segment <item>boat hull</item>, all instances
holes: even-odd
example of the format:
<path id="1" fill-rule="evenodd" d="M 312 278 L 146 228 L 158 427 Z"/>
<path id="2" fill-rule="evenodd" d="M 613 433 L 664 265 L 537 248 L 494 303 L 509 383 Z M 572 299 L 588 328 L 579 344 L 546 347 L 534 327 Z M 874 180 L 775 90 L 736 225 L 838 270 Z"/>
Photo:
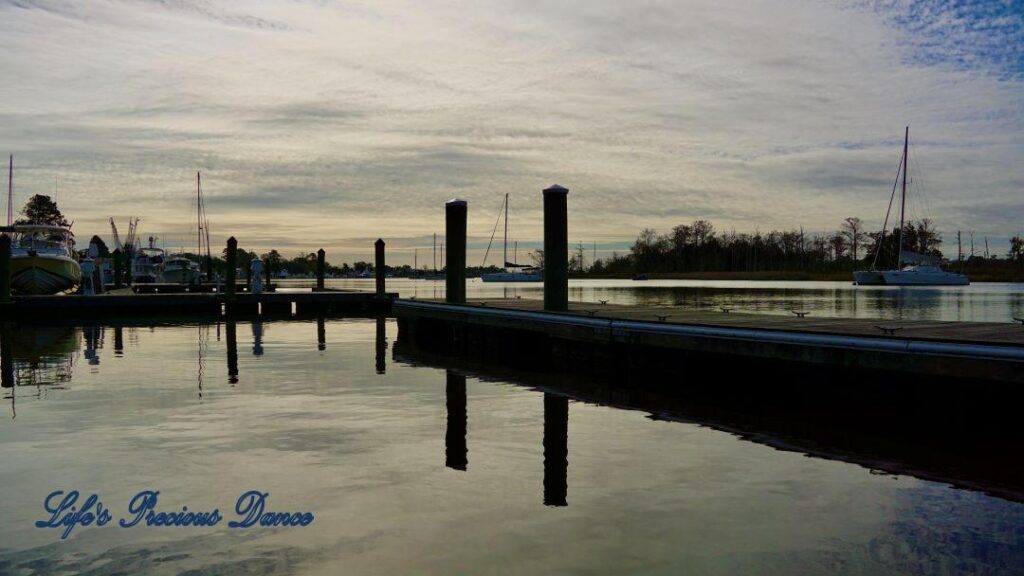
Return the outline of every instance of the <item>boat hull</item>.
<path id="1" fill-rule="evenodd" d="M 46 295 L 55 294 L 72 289 L 81 282 L 81 270 L 79 264 L 71 258 L 64 256 L 40 255 L 19 255 L 11 257 L 11 286 L 13 291 L 23 295 Z"/>
<path id="2" fill-rule="evenodd" d="M 890 270 L 886 271 L 860 271 L 854 272 L 854 282 L 859 285 L 911 286 L 950 286 L 969 285 L 969 280 L 966 275 L 942 271 L 938 272 L 918 272 L 899 270 Z"/>
<path id="3" fill-rule="evenodd" d="M 174 284 L 186 284 L 191 285 L 200 283 L 201 275 L 198 270 L 177 268 L 171 269 L 164 268 L 160 274 L 160 282 Z"/>

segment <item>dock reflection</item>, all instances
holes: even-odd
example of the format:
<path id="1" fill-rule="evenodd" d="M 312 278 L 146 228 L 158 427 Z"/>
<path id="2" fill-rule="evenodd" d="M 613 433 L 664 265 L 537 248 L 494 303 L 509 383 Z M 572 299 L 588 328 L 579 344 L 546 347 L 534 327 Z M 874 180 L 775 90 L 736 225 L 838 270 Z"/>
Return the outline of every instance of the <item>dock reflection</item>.
<path id="1" fill-rule="evenodd" d="M 567 506 L 568 480 L 568 399 L 623 409 L 645 411 L 651 419 L 692 423 L 728 432 L 748 441 L 824 459 L 849 462 L 876 471 L 941 482 L 1024 503 L 1024 464 L 1018 457 L 1020 432 L 1006 432 L 1012 422 L 949 420 L 923 410 L 920 415 L 897 417 L 885 410 L 883 398 L 870 400 L 877 403 L 875 412 L 865 414 L 856 402 L 836 403 L 830 408 L 809 400 L 801 402 L 789 398 L 767 401 L 762 397 L 740 393 L 730 383 L 728 369 L 720 367 L 716 385 L 704 380 L 689 380 L 689 388 L 667 380 L 655 381 L 640 375 L 610 375 L 604 377 L 529 372 L 463 357 L 445 356 L 413 348 L 408 342 L 397 342 L 392 353 L 395 363 L 442 369 L 485 380 L 507 382 L 544 392 L 544 473 L 543 502 L 550 506 Z M 451 415 L 452 392 L 449 384 L 449 430 L 445 440 L 448 448 L 465 432 L 460 427 L 453 431 L 452 422 L 462 422 Z M 748 375 L 749 382 L 767 382 Z M 937 389 L 930 392 L 943 395 L 949 391 Z M 811 390 L 800 388 L 801 395 Z"/>

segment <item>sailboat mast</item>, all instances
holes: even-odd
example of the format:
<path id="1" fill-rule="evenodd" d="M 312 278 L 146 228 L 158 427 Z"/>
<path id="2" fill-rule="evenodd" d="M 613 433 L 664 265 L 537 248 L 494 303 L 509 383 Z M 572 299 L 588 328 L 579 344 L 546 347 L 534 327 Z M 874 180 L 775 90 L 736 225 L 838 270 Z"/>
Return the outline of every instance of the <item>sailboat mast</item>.
<path id="1" fill-rule="evenodd" d="M 504 231 L 503 250 L 503 264 L 502 268 L 506 267 L 508 262 L 507 255 L 507 247 L 508 225 L 508 202 L 509 196 L 506 192 L 505 197 Z"/>
<path id="2" fill-rule="evenodd" d="M 432 267 L 435 274 L 437 271 L 437 243 L 436 232 L 433 235 L 433 250 L 432 257 L 433 265 Z"/>
<path id="3" fill-rule="evenodd" d="M 13 194 L 13 154 L 11 154 L 9 161 L 9 178 L 8 195 L 7 218 L 7 226 L 12 226 Z"/>
<path id="4" fill-rule="evenodd" d="M 901 200 L 900 221 L 899 240 L 898 245 L 897 264 L 896 268 L 898 271 L 901 267 L 905 218 L 906 184 L 907 178 L 907 170 L 909 131 L 909 125 L 905 130 L 905 141 L 903 155 L 903 164 L 902 187 Z"/>
<path id="5" fill-rule="evenodd" d="M 203 256 L 203 224 L 201 215 L 202 211 L 201 196 L 201 173 L 197 170 L 197 256 Z"/>

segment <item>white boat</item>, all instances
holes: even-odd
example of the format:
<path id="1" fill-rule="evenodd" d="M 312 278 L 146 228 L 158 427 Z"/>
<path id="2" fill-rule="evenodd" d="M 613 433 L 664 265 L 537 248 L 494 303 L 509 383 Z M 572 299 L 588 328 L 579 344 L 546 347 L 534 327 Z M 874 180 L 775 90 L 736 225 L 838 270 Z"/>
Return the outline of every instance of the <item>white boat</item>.
<path id="1" fill-rule="evenodd" d="M 137 284 L 156 283 L 161 281 L 161 271 L 165 257 L 165 253 L 163 249 L 155 247 L 155 237 L 149 237 L 149 247 L 136 249 L 134 258 L 132 264 L 132 284 Z"/>
<path id="2" fill-rule="evenodd" d="M 905 225 L 905 216 L 909 134 L 909 126 L 905 132 L 905 139 L 901 166 L 902 184 L 897 264 L 895 269 L 883 270 L 876 269 L 882 247 L 884 242 L 889 213 L 887 212 L 871 269 L 853 272 L 854 283 L 858 285 L 923 286 L 968 285 L 970 279 L 964 274 L 947 271 L 938 266 L 936 257 L 904 251 L 903 233 Z M 889 205 L 891 210 L 892 197 Z"/>
<path id="3" fill-rule="evenodd" d="M 163 263 L 159 268 L 159 282 L 192 285 L 199 284 L 202 280 L 202 274 L 198 263 L 192 261 L 182 256 L 172 256 L 165 259 Z"/>
<path id="4" fill-rule="evenodd" d="M 515 262 L 510 262 L 507 257 L 508 223 L 508 219 L 509 195 L 506 193 L 504 201 L 504 224 L 503 255 L 504 269 L 500 272 L 490 273 L 481 275 L 482 282 L 543 282 L 544 279 L 543 270 L 537 267 L 519 264 Z"/>
<path id="5" fill-rule="evenodd" d="M 12 236 L 11 269 L 11 289 L 19 294 L 32 295 L 48 295 L 67 291 L 78 285 L 81 280 L 81 268 L 74 256 L 74 237 L 69 228 L 60 226 L 32 224 L 28 225 L 15 225 L 10 228 Z"/>

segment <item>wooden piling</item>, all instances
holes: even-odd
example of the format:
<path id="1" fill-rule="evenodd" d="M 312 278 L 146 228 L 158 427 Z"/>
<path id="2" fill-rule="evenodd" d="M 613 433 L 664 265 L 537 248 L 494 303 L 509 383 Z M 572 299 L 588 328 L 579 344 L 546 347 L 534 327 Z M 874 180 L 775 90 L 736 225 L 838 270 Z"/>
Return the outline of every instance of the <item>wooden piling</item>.
<path id="1" fill-rule="evenodd" d="M 120 249 L 115 249 L 112 254 L 113 256 L 113 281 L 115 289 L 121 289 L 123 286 L 123 257 Z"/>
<path id="2" fill-rule="evenodd" d="M 567 224 L 567 199 L 568 189 L 556 184 L 543 190 L 544 220 L 544 310 L 549 311 L 568 311 L 568 257 Z"/>
<path id="3" fill-rule="evenodd" d="M 233 300 L 236 291 L 237 245 L 237 241 L 232 235 L 227 242 L 226 267 L 226 276 L 225 291 L 228 298 Z"/>
<path id="4" fill-rule="evenodd" d="M 375 264 L 376 296 L 383 298 L 385 295 L 385 243 L 382 239 L 378 238 L 375 243 Z"/>
<path id="5" fill-rule="evenodd" d="M 448 247 L 446 266 L 446 302 L 451 303 L 466 303 L 466 239 L 468 204 L 465 200 L 453 199 L 446 203 L 445 207 L 446 219 L 446 236 Z"/>
<path id="6" fill-rule="evenodd" d="M 0 304 L 6 304 L 11 302 L 11 237 L 6 234 L 0 234 Z"/>
<path id="7" fill-rule="evenodd" d="M 317 251 L 316 276 L 316 290 L 324 290 L 325 286 L 324 276 L 325 278 L 325 252 L 322 248 Z"/>

